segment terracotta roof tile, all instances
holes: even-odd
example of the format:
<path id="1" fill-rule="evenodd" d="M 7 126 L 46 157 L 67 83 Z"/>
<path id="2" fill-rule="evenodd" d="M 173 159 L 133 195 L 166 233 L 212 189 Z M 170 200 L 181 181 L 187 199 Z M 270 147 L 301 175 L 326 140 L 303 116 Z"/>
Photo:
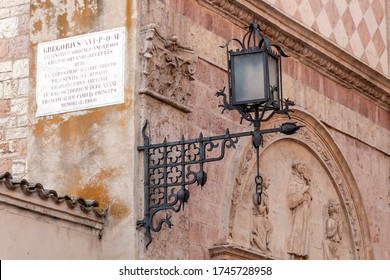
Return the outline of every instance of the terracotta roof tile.
<path id="1" fill-rule="evenodd" d="M 51 198 L 57 203 L 66 203 L 68 207 L 72 209 L 79 206 L 82 211 L 86 213 L 93 212 L 97 217 L 101 217 L 105 218 L 108 213 L 108 209 L 103 209 L 99 208 L 99 202 L 95 200 L 91 200 L 80 197 L 74 197 L 67 195 L 63 196 L 59 196 L 57 192 L 54 190 L 45 189 L 40 183 L 30 183 L 24 179 L 14 179 L 9 171 L 4 173 L 0 173 L 0 182 L 4 182 L 6 188 L 10 190 L 14 190 L 20 188 L 23 193 L 27 195 L 30 195 L 36 192 L 40 198 L 44 200 Z"/>

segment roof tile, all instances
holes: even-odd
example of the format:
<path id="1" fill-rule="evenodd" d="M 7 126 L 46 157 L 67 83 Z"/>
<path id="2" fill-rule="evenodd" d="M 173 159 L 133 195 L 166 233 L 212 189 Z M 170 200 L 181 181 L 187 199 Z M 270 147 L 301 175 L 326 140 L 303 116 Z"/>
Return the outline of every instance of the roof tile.
<path id="1" fill-rule="evenodd" d="M 20 188 L 24 194 L 29 195 L 36 193 L 41 199 L 46 200 L 50 198 L 54 200 L 57 203 L 66 203 L 69 208 L 73 209 L 78 206 L 79 206 L 82 211 L 86 213 L 94 213 L 97 217 L 106 218 L 108 214 L 108 209 L 103 209 L 99 208 L 99 202 L 95 200 L 86 199 L 81 197 L 74 197 L 67 195 L 63 196 L 59 196 L 55 190 L 45 189 L 42 184 L 38 183 L 30 183 L 25 179 L 14 179 L 9 171 L 4 173 L 0 173 L 0 182 L 4 182 L 6 188 L 10 190 L 14 190 Z"/>

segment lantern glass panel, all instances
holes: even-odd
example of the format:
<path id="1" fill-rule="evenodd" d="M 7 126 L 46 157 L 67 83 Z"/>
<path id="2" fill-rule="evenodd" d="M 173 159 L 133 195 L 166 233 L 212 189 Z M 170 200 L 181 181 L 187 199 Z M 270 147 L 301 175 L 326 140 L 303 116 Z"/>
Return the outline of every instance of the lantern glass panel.
<path id="1" fill-rule="evenodd" d="M 279 102 L 279 75 L 278 59 L 272 55 L 268 55 L 268 59 L 269 83 L 271 94 L 271 98 L 275 101 Z"/>
<path id="2" fill-rule="evenodd" d="M 252 103 L 260 103 L 266 101 L 268 98 L 267 84 L 265 77 L 266 52 L 261 52 L 259 53 L 248 53 L 231 56 L 232 86 L 232 102 L 234 105 Z"/>

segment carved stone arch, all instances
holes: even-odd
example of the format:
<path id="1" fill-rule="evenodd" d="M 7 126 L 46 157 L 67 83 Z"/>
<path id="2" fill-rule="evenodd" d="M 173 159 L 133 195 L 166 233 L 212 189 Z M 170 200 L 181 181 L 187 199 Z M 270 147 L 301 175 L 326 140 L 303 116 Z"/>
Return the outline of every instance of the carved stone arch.
<path id="1" fill-rule="evenodd" d="M 357 184 L 345 158 L 324 125 L 307 112 L 295 110 L 291 120 L 283 116 L 275 116 L 261 128 L 272 128 L 288 121 L 293 121 L 306 126 L 297 133 L 289 136 L 278 133 L 264 135 L 264 146 L 261 150 L 260 157 L 261 166 L 268 152 L 274 148 L 278 148 L 285 144 L 289 144 L 294 149 L 300 147 L 307 150 L 319 164 L 322 173 L 326 174 L 324 181 L 328 180 L 332 188 L 333 198 L 337 198 L 343 211 L 345 234 L 349 240 L 349 248 L 350 252 L 348 258 L 359 259 L 372 259 L 373 255 L 368 221 L 363 202 Z M 258 252 L 248 245 L 248 241 L 244 242 L 242 236 L 238 238 L 235 231 L 236 225 L 243 217 L 239 215 L 244 203 L 248 203 L 248 196 L 252 195 L 253 190 L 250 185 L 254 179 L 255 157 L 250 138 L 237 150 L 240 159 L 231 166 L 233 171 L 226 181 L 234 184 L 225 184 L 233 187 L 225 192 L 226 203 L 222 212 L 226 215 L 222 220 L 230 222 L 220 225 L 220 236 L 221 244 L 210 250 L 211 258 L 214 253 L 229 250 L 231 254 L 237 254 L 244 258 L 238 251 L 247 252 L 243 255 L 260 258 L 283 258 L 287 256 L 276 255 L 272 252 Z M 321 205 L 312 204 L 318 209 L 319 216 L 324 216 L 324 200 Z M 283 157 L 272 154 L 274 161 L 283 161 Z M 325 191 L 323 186 L 318 192 L 317 198 Z M 263 167 L 262 176 L 268 177 Z M 324 226 L 317 226 L 319 230 L 324 231 Z M 246 205 L 247 217 L 251 213 Z M 283 191 L 283 186 L 279 186 L 278 192 Z M 270 205 L 271 210 L 276 205 Z M 271 188 L 273 179 L 271 178 Z"/>

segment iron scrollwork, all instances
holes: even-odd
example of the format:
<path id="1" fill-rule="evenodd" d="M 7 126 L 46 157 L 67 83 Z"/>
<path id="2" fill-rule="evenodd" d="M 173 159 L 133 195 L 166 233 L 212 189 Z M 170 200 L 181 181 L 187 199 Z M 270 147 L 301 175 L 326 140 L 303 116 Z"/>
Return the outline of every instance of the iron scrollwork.
<path id="1" fill-rule="evenodd" d="M 276 128 L 255 131 L 251 131 L 231 134 L 227 128 L 226 134 L 209 137 L 205 137 L 201 134 L 195 139 L 185 140 L 183 135 L 180 141 L 169 142 L 165 139 L 161 144 L 151 144 L 149 136 L 146 133 L 147 121 L 142 130 L 144 145 L 137 148 L 144 153 L 144 186 L 145 196 L 144 220 L 137 220 L 137 226 L 145 226 L 145 234 L 148 239 L 146 246 L 147 248 L 152 241 L 152 232 L 159 232 L 165 222 L 168 227 L 172 227 L 171 217 L 170 212 L 178 212 L 184 208 L 190 197 L 190 192 L 186 186 L 195 185 L 203 187 L 207 181 L 207 174 L 204 169 L 204 164 L 222 160 L 225 155 L 226 149 L 235 149 L 240 138 L 251 136 L 254 140 L 257 136 L 262 138 L 262 134 L 273 133 L 278 132 L 285 133 L 293 128 L 297 130 L 295 123 L 286 123 Z M 262 178 L 258 172 L 255 180 L 260 187 L 262 183 Z M 256 190 L 258 194 L 259 204 L 261 201 L 261 191 L 258 186 Z M 157 213 L 169 212 L 162 216 L 157 216 Z M 259 145 L 254 146 L 258 152 Z"/>
<path id="2" fill-rule="evenodd" d="M 224 158 L 226 149 L 235 148 L 241 134 L 250 135 L 250 133 L 244 133 L 231 135 L 227 129 L 224 135 L 209 137 L 204 137 L 201 133 L 198 138 L 190 140 L 185 140 L 183 135 L 181 141 L 169 142 L 165 139 L 162 144 L 150 144 L 150 139 L 146 132 L 147 122 L 143 128 L 142 132 L 144 141 L 144 146 L 138 147 L 138 151 L 144 151 L 144 160 L 145 172 L 144 176 L 145 194 L 145 215 L 143 220 L 137 221 L 137 226 L 145 226 L 145 233 L 148 238 L 147 247 L 151 243 L 152 239 L 151 232 L 159 232 L 164 223 L 170 227 L 172 226 L 171 219 L 171 215 L 168 214 L 164 217 L 159 217 L 157 223 L 154 223 L 155 217 L 160 211 L 167 210 L 177 212 L 184 208 L 190 196 L 190 193 L 186 186 L 197 184 L 202 187 L 207 183 L 207 174 L 204 169 L 204 164 L 210 162 L 219 161 Z"/>

